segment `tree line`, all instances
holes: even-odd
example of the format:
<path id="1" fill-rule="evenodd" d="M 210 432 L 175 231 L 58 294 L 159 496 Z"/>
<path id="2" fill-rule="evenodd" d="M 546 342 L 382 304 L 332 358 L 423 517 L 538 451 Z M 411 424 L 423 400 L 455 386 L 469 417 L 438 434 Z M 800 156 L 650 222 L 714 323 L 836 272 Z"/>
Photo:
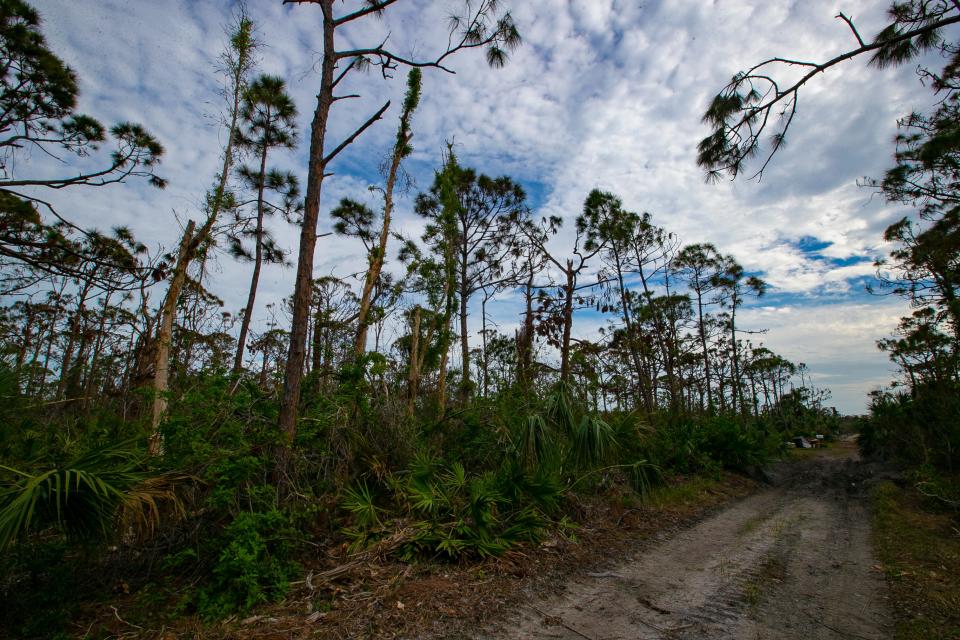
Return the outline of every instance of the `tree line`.
<path id="1" fill-rule="evenodd" d="M 8 260 L 4 265 L 4 333 L 21 393 L 40 401 L 61 403 L 64 411 L 106 401 L 130 419 L 147 411 L 156 437 L 176 380 L 209 370 L 249 377 L 282 390 L 280 428 L 291 437 L 289 397 L 303 375 L 311 379 L 311 393 L 329 391 L 341 367 L 383 359 L 378 385 L 405 387 L 408 414 L 420 406 L 440 410 L 519 385 L 530 389 L 558 381 L 588 389 L 594 406 L 638 409 L 650 417 L 659 411 L 758 414 L 775 406 L 797 367 L 738 331 L 737 313 L 749 299 L 763 295 L 768 285 L 709 243 L 684 246 L 674 234 L 654 223 L 652 214 L 629 212 L 615 194 L 594 190 L 573 222 L 573 247 L 558 252 L 552 239 L 565 222 L 561 218 L 535 219 L 521 185 L 508 176 L 491 177 L 461 165 L 452 146 L 446 149 L 431 188 L 415 197 L 415 213 L 427 222 L 422 238 L 402 238 L 392 230 L 397 184 L 412 148 L 423 67 L 437 67 L 458 48 L 515 46 L 520 39 L 507 13 L 495 19 L 496 4 L 481 4 L 462 27 L 463 40 L 432 62 L 407 61 L 381 49 L 331 53 L 327 58 L 342 65 L 340 75 L 320 78 L 333 86 L 357 66 L 411 67 L 396 135 L 375 206 L 344 198 L 329 213 L 336 234 L 361 240 L 367 264 L 356 288 L 350 278 L 309 278 L 302 292 L 303 267 L 297 270 L 297 290 L 261 329 L 253 321 L 263 263 L 285 263 L 288 254 L 271 236 L 265 222 L 274 215 L 302 228 L 300 263 L 314 259 L 316 237 L 316 184 L 344 143 L 322 158 L 304 199 L 297 175 L 270 168 L 271 155 L 298 147 L 297 111 L 282 78 L 255 74 L 257 35 L 250 19 L 242 15 L 235 24 L 220 69 L 226 81 L 226 146 L 199 222 L 189 221 L 177 246 L 163 256 L 150 255 L 125 227 L 107 235 L 76 227 L 38 197 L 13 191 L 21 183 L 58 188 L 63 184 L 9 177 L 4 184 Z M 39 42 L 40 50 L 19 52 L 21 64 L 43 73 L 7 96 L 11 114 L 29 99 L 46 106 L 56 97 L 63 105 L 32 120 L 11 117 L 8 165 L 20 150 L 15 140 L 82 153 L 93 152 L 94 136 L 77 137 L 76 126 L 91 119 L 73 113 L 77 85 L 61 86 L 51 70 L 40 70 L 42 54 L 64 78 L 73 73 Z M 155 171 L 163 149 L 137 125 L 119 125 L 140 133 L 113 156 L 114 165 L 92 177 L 71 178 L 68 183 L 100 185 L 142 176 L 163 187 Z M 208 283 L 207 261 L 213 252 L 224 251 L 252 264 L 246 306 L 229 314 Z M 520 328 L 512 336 L 499 333 L 488 321 L 487 306 L 505 292 L 521 294 Z M 596 341 L 575 338 L 574 320 L 591 310 L 609 320 Z M 8 20 L 10 27 L 41 39 L 35 15 L 19 4 L 29 19 Z M 335 18 L 319 3 L 330 30 L 368 15 L 367 10 Z M 389 322 L 402 327 L 395 345 L 379 340 Z M 479 303 L 482 328 L 472 342 L 469 318 Z M 316 162 L 318 140 L 311 131 L 311 159 Z M 390 266 L 391 239 L 400 257 Z M 325 128 L 321 109 L 311 126 Z M 38 139 L 39 128 L 61 134 Z M 48 224 L 43 208 L 59 217 Z"/>

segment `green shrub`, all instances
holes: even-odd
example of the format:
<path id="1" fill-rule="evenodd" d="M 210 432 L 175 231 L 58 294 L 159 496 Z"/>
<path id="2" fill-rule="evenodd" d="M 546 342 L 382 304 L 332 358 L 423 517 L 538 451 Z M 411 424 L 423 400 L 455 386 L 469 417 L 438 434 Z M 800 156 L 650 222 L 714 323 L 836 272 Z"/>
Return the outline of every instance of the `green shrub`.
<path id="1" fill-rule="evenodd" d="M 859 444 L 862 453 L 916 465 L 925 465 L 947 471 L 957 471 L 960 467 L 957 457 L 960 452 L 960 387 L 954 383 L 918 385 L 913 394 L 884 392 L 872 394 L 869 419 L 861 425 Z"/>
<path id="2" fill-rule="evenodd" d="M 236 611 L 246 611 L 257 604 L 279 600 L 287 593 L 290 578 L 300 569 L 290 558 L 293 548 L 292 541 L 297 533 L 286 515 L 276 510 L 263 513 L 241 513 L 225 528 L 222 535 L 210 545 L 210 552 L 220 551 L 213 566 L 211 580 L 197 592 L 196 606 L 200 615 L 208 619 L 218 618 Z"/>
<path id="3" fill-rule="evenodd" d="M 352 540 L 351 550 L 359 550 L 392 533 L 400 526 L 408 526 L 412 532 L 396 552 L 403 559 L 422 557 L 456 560 L 467 558 L 482 558 L 501 554 L 516 544 L 538 540 L 549 521 L 548 514 L 556 509 L 562 490 L 559 482 L 549 476 L 528 474 L 519 464 L 508 465 L 497 472 L 470 474 L 460 461 L 446 465 L 427 455 L 419 454 L 401 479 L 391 478 L 383 487 L 380 500 L 392 502 L 401 517 L 395 522 L 386 518 L 387 509 L 377 505 L 377 497 L 366 482 L 362 481 L 345 491 L 341 505 L 350 515 L 352 525 L 343 530 Z"/>
<path id="4" fill-rule="evenodd" d="M 777 452 L 782 438 L 776 431 L 765 429 L 762 424 L 752 421 L 742 422 L 732 417 L 722 415 L 697 419 L 689 418 L 657 427 L 651 437 L 651 455 L 657 465 L 683 473 L 715 473 L 722 469 L 745 471 L 764 463 Z"/>

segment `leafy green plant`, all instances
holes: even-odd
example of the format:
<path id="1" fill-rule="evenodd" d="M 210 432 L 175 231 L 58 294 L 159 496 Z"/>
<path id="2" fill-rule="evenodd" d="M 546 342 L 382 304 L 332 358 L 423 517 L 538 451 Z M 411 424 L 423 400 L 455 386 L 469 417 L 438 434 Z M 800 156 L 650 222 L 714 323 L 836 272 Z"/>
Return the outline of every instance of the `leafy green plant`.
<path id="1" fill-rule="evenodd" d="M 452 560 L 487 557 L 500 554 L 520 542 L 538 540 L 548 521 L 546 513 L 556 508 L 561 489 L 558 483 L 546 477 L 531 477 L 517 464 L 497 473 L 470 474 L 461 462 L 445 465 L 421 452 L 401 480 L 394 478 L 387 481 L 384 488 L 394 493 L 393 500 L 402 515 L 396 522 L 385 519 L 385 509 L 376 504 L 376 495 L 365 481 L 346 490 L 341 505 L 350 516 L 351 524 L 342 531 L 352 540 L 351 551 L 357 551 L 390 534 L 398 527 L 409 527 L 410 533 L 398 550 L 398 556 L 406 560 L 422 556 Z"/>
<path id="2" fill-rule="evenodd" d="M 197 592 L 197 610 L 204 618 L 215 619 L 236 611 L 246 611 L 255 605 L 280 599 L 288 591 L 290 578 L 298 571 L 298 565 L 290 559 L 293 548 L 291 541 L 296 534 L 288 517 L 278 510 L 262 513 L 241 513 L 224 529 L 223 534 L 214 542 L 220 550 L 212 570 L 212 580 Z"/>
<path id="3" fill-rule="evenodd" d="M 174 505 L 176 510 L 183 511 L 175 492 L 158 477 L 150 478 L 143 469 L 140 455 L 129 442 L 92 449 L 61 465 L 55 465 L 30 472 L 3 465 L 0 468 L 7 474 L 0 489 L 0 550 L 34 531 L 52 526 L 74 539 L 85 541 L 109 539 L 115 532 L 118 515 L 125 510 L 127 523 L 153 527 L 160 519 L 159 502 L 166 501 Z"/>
<path id="4" fill-rule="evenodd" d="M 557 453 L 557 445 L 555 439 L 549 430 L 546 422 L 542 416 L 537 414 L 533 414 L 520 421 L 519 426 L 515 430 L 513 438 L 514 442 L 513 447 L 519 457 L 521 465 L 526 469 L 533 469 L 554 459 Z"/>
<path id="5" fill-rule="evenodd" d="M 572 387 L 569 382 L 559 381 L 546 398 L 544 404 L 544 413 L 547 419 L 554 424 L 559 431 L 568 436 L 573 436 L 579 424 L 575 416 Z"/>
<path id="6" fill-rule="evenodd" d="M 598 465 L 606 461 L 615 443 L 614 429 L 597 415 L 586 415 L 579 422 L 574 432 L 570 452 L 570 456 L 574 464 L 582 468 Z"/>

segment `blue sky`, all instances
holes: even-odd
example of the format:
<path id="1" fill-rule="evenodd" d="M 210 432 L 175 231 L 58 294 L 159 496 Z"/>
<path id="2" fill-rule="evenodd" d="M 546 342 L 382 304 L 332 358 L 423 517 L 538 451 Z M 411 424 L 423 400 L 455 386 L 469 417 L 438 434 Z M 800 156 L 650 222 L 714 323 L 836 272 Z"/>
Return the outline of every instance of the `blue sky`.
<path id="1" fill-rule="evenodd" d="M 891 164 L 897 117 L 932 103 L 910 68 L 879 71 L 858 60 L 829 71 L 804 90 L 789 141 L 759 183 L 742 180 L 707 186 L 695 162 L 696 143 L 708 132 L 699 119 L 709 99 L 736 71 L 776 53 L 819 60 L 851 47 L 851 33 L 834 17 L 840 10 L 855 17 L 862 33 L 873 34 L 884 24 L 884 2 L 682 0 L 634 2 L 613 0 L 509 2 L 525 43 L 504 70 L 489 70 L 478 52 L 456 56 L 452 65 L 458 74 L 426 73 L 422 106 L 415 116 L 415 153 L 407 165 L 416 186 L 399 200 L 398 230 L 417 237 L 423 224 L 410 212 L 414 193 L 429 186 L 445 140 L 455 140 L 461 162 L 491 175 L 508 174 L 525 184 L 537 213 L 574 218 L 592 187 L 620 194 L 627 209 L 647 212 L 686 243 L 709 241 L 770 282 L 770 294 L 741 313 L 745 329 L 769 329 L 759 340 L 793 361 L 807 363 L 816 384 L 832 389 L 833 403 L 846 412 L 863 412 L 866 392 L 891 380 L 891 367 L 874 342 L 889 333 L 906 309 L 903 301 L 866 294 L 873 261 L 890 250 L 881 240 L 882 229 L 907 212 L 856 184 L 864 176 L 879 176 Z M 161 171 L 171 184 L 164 192 L 138 184 L 57 195 L 61 210 L 86 226 L 129 225 L 150 247 L 172 247 L 186 219 L 198 216 L 199 202 L 216 173 L 221 145 L 219 80 L 214 70 L 232 7 L 227 0 L 103 0 L 95 3 L 35 0 L 53 48 L 77 71 L 81 81 L 81 109 L 105 121 L 131 120 L 143 123 L 168 149 Z M 342 157 L 324 188 L 321 210 L 327 211 L 343 196 L 363 197 L 394 134 L 404 74 L 388 82 L 376 73 L 351 79 L 350 91 L 364 96 L 334 110 L 330 137 L 339 139 L 389 98 L 395 108 Z M 317 86 L 318 7 L 282 5 L 280 0 L 255 0 L 248 5 L 264 42 L 260 70 L 285 76 L 299 108 L 301 131 L 308 127 Z M 398 52 L 427 55 L 445 43 L 445 15 L 456 2 L 400 2 L 383 21 L 368 21 L 344 33 L 344 45 L 378 43 L 387 33 Z M 358 245 L 327 237 L 318 246 L 316 275 L 349 275 L 364 265 Z M 242 307 L 250 267 L 222 257 L 211 272 L 210 286 L 234 311 Z M 266 303 L 279 301 L 292 290 L 293 270 L 273 266 L 265 274 L 259 299 L 260 319 Z M 510 332 L 520 310 L 507 296 L 493 311 L 501 330 Z M 305 144 L 297 152 L 275 155 L 275 164 L 305 176 Z M 605 320 L 593 314 L 577 318 L 576 332 L 594 336 Z M 296 230 L 275 222 L 274 231 L 283 247 L 295 248 Z M 558 253 L 573 246 L 568 230 L 554 240 Z M 36 157 L 37 171 L 51 169 Z M 324 214 L 320 231 L 331 226 Z"/>

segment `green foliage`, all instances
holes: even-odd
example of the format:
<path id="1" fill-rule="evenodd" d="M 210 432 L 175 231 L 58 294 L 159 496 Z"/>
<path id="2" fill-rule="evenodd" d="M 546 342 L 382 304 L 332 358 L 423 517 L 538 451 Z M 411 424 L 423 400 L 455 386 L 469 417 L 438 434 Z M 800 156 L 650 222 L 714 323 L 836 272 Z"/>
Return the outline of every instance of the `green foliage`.
<path id="1" fill-rule="evenodd" d="M 582 468 L 595 466 L 604 462 L 608 459 L 615 442 L 614 432 L 610 426 L 597 415 L 585 415 L 581 419 L 574 433 L 571 450 L 571 456 L 576 465 Z"/>
<path id="2" fill-rule="evenodd" d="M 957 453 L 960 449 L 960 386 L 954 383 L 922 385 L 916 388 L 913 394 L 902 393 L 878 392 L 872 395 L 869 418 L 862 425 L 858 442 L 861 450 L 864 454 L 947 470 L 957 470 Z"/>
<path id="3" fill-rule="evenodd" d="M 209 490 L 205 497 L 209 507 L 232 515 L 244 510 L 269 510 L 275 506 L 276 492 L 269 480 L 273 449 L 278 441 L 275 427 L 276 403 L 250 382 L 241 383 L 232 395 L 230 391 L 233 381 L 225 375 L 203 377 L 173 406 L 163 428 L 166 449 L 164 464 L 193 472 Z"/>
<path id="4" fill-rule="evenodd" d="M 139 499 L 131 490 L 146 479 L 140 463 L 141 455 L 127 443 L 92 449 L 62 465 L 26 471 L 0 464 L 0 468 L 5 474 L 0 483 L 0 550 L 31 533 L 47 527 L 54 527 L 74 539 L 86 541 L 109 538 L 114 532 L 113 524 L 120 508 L 126 502 Z"/>
<path id="5" fill-rule="evenodd" d="M 343 531 L 353 540 L 352 549 L 356 551 L 392 533 L 400 525 L 407 531 L 396 551 L 400 558 L 429 557 L 448 560 L 488 557 L 501 554 L 516 544 L 538 540 L 549 521 L 548 514 L 556 508 L 562 490 L 559 482 L 542 475 L 530 475 L 516 465 L 506 467 L 499 472 L 469 473 L 460 461 L 447 465 L 425 454 L 419 454 L 401 479 L 391 478 L 384 488 L 399 511 L 399 521 L 387 522 L 380 517 L 386 510 L 377 506 L 371 490 L 365 482 L 346 491 L 341 506 L 351 515 L 352 525 Z"/>
<path id="6" fill-rule="evenodd" d="M 201 580 L 196 592 L 187 594 L 186 600 L 205 619 L 214 619 L 238 611 L 245 611 L 258 604 L 277 600 L 286 593 L 290 579 L 299 568 L 294 559 L 300 534 L 295 510 L 279 510 L 278 488 L 271 477 L 278 437 L 275 425 L 277 410 L 276 400 L 265 393 L 251 381 L 241 381 L 231 393 L 236 382 L 227 376 L 207 376 L 200 379 L 171 410 L 163 429 L 167 446 L 165 463 L 191 470 L 202 481 L 205 491 L 196 497 L 199 520 L 192 525 L 202 533 L 185 552 L 177 551 L 168 557 L 167 566 L 176 573 L 199 573 Z M 298 470 L 306 477 L 312 474 L 311 465 L 298 455 Z M 310 429 L 305 429 L 301 437 L 315 435 Z M 309 493 L 311 489 L 303 485 L 302 492 Z"/>
<path id="7" fill-rule="evenodd" d="M 543 417 L 537 414 L 533 414 L 520 421 L 514 432 L 514 447 L 518 455 L 522 467 L 529 470 L 548 464 L 555 459 L 557 452 L 556 442 Z"/>
<path id="8" fill-rule="evenodd" d="M 91 591 L 91 581 L 77 561 L 69 556 L 69 546 L 65 541 L 22 544 L 19 552 L 0 558 L 0 573 L 5 577 L 0 582 L 0 626 L 5 632 L 0 632 L 0 636 L 23 638 L 68 638 L 67 626 L 76 616 L 81 603 L 80 595 Z M 23 589 L 25 582 L 34 588 Z"/>
<path id="9" fill-rule="evenodd" d="M 264 513 L 239 513 L 211 546 L 211 551 L 221 549 L 212 570 L 212 579 L 198 591 L 196 598 L 197 611 L 205 618 L 215 619 L 236 611 L 246 611 L 257 604 L 279 600 L 288 591 L 290 578 L 298 572 L 299 566 L 289 559 L 292 552 L 291 541 L 298 532 L 292 527 L 288 516 L 275 509 Z"/>
<path id="10" fill-rule="evenodd" d="M 689 418 L 659 426 L 650 437 L 650 450 L 652 458 L 659 466 L 672 469 L 685 473 L 714 473 L 722 468 L 737 471 L 749 471 L 765 462 L 778 451 L 782 437 L 775 431 L 765 429 L 762 424 L 751 422 L 742 422 L 728 416 Z"/>
<path id="11" fill-rule="evenodd" d="M 365 529 L 381 525 L 378 513 L 382 510 L 377 507 L 370 489 L 366 482 L 361 482 L 357 486 L 346 488 L 342 506 L 351 513 L 357 526 Z"/>

